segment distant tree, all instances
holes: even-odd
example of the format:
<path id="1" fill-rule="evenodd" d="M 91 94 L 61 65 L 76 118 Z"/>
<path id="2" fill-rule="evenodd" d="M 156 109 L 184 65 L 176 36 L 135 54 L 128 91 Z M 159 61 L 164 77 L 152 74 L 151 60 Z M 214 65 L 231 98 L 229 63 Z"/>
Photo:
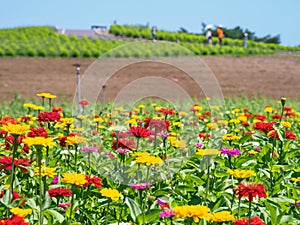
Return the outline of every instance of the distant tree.
<path id="1" fill-rule="evenodd" d="M 180 28 L 178 32 L 181 33 L 188 33 L 188 32 L 185 28 L 181 27 Z"/>

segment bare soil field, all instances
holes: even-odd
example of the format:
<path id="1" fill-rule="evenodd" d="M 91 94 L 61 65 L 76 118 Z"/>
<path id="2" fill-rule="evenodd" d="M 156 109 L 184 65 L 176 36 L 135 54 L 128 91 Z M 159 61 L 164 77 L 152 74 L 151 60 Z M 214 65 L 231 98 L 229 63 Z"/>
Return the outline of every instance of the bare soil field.
<path id="1" fill-rule="evenodd" d="M 283 96 L 294 99 L 300 99 L 300 56 L 289 56 L 277 55 L 275 56 L 256 56 L 242 57 L 216 56 L 200 57 L 204 63 L 208 66 L 216 78 L 222 89 L 223 94 L 227 97 L 235 95 L 245 94 L 249 96 L 257 95 L 277 99 Z M 76 92 L 76 68 L 72 65 L 78 63 L 81 65 L 81 73 L 83 77 L 85 73 L 95 60 L 93 59 L 74 59 L 16 58 L 0 58 L 0 102 L 7 101 L 11 101 L 17 92 L 22 99 L 30 99 L 35 98 L 35 94 L 41 92 L 50 92 L 58 96 L 58 101 L 65 100 L 71 102 Z M 117 72 L 105 83 L 106 87 L 106 100 L 111 100 L 115 98 L 120 90 L 127 84 L 141 77 L 156 75 L 168 79 L 173 80 L 191 95 L 197 96 L 199 92 L 199 88 L 195 83 L 183 70 L 153 62 L 148 62 L 146 67 L 144 63 L 134 67 L 127 67 Z M 108 67 L 117 63 L 114 59 L 104 61 Z M 189 59 L 184 57 L 182 63 L 189 66 Z"/>

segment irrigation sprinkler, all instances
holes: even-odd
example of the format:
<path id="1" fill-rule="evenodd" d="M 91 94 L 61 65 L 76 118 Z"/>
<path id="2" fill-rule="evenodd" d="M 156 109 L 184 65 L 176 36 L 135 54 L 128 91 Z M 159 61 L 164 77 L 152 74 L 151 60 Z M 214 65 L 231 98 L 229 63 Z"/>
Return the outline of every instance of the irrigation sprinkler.
<path id="1" fill-rule="evenodd" d="M 81 88 L 80 79 L 81 81 L 80 74 L 80 64 L 73 64 L 74 67 L 76 67 L 77 79 L 77 93 L 78 103 L 77 101 L 78 109 L 78 114 L 81 114 L 82 110 L 81 105 L 79 103 L 81 99 Z"/>

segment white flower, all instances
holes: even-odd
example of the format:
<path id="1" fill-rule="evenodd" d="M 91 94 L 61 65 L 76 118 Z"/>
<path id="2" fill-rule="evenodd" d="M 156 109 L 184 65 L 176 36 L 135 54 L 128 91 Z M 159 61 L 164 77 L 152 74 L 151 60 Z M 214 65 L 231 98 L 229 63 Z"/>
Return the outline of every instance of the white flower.
<path id="1" fill-rule="evenodd" d="M 75 154 L 75 150 L 63 150 L 59 153 L 63 155 Z"/>
<path id="2" fill-rule="evenodd" d="M 108 131 L 121 132 L 127 131 L 127 128 L 124 126 L 111 126 L 113 127 L 109 127 L 108 130 Z"/>

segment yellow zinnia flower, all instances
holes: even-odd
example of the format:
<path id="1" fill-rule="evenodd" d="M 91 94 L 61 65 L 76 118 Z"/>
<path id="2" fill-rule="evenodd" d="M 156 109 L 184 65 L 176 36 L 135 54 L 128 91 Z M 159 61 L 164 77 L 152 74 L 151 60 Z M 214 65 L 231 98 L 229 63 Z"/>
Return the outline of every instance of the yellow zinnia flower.
<path id="1" fill-rule="evenodd" d="M 110 198 L 114 201 L 117 201 L 121 195 L 118 190 L 109 188 L 103 188 L 100 192 L 102 196 Z"/>
<path id="2" fill-rule="evenodd" d="M 69 146 L 77 144 L 85 144 L 86 142 L 86 138 L 85 138 L 81 136 L 68 136 L 66 140 L 66 145 Z"/>
<path id="3" fill-rule="evenodd" d="M 231 212 L 227 211 L 219 211 L 221 212 L 212 213 L 214 214 L 209 214 L 205 215 L 205 219 L 211 222 L 222 222 L 231 221 L 235 219 L 233 215 L 231 215 Z"/>
<path id="4" fill-rule="evenodd" d="M 193 218 L 194 222 L 199 222 L 199 218 L 205 218 L 205 215 L 209 213 L 210 211 L 210 210 L 207 206 L 193 205 L 186 205 L 182 206 L 178 206 L 174 207 L 174 211 L 176 215 L 175 217 L 178 218 Z"/>
<path id="5" fill-rule="evenodd" d="M 142 155 L 144 156 L 140 156 L 136 158 L 135 162 L 139 164 L 145 164 L 147 166 L 156 165 L 154 164 L 159 164 L 163 163 L 162 159 L 158 157 L 149 155 Z"/>
<path id="6" fill-rule="evenodd" d="M 81 186 L 87 183 L 86 176 L 83 174 L 78 174 L 75 172 L 71 173 L 64 173 L 63 175 L 63 179 L 62 177 L 61 182 L 69 184 L 74 184 L 78 186 Z"/>
<path id="7" fill-rule="evenodd" d="M 60 121 L 61 119 L 61 123 L 69 125 L 73 124 L 74 120 L 73 118 L 61 118 Z"/>
<path id="8" fill-rule="evenodd" d="M 210 155 L 216 155 L 220 154 L 220 151 L 217 149 L 199 149 L 196 154 L 201 156 Z"/>
<path id="9" fill-rule="evenodd" d="M 234 170 L 228 169 L 227 172 L 228 173 L 232 175 L 234 177 L 238 179 L 243 179 L 248 178 L 252 176 L 255 176 L 255 172 L 251 170 L 242 170 L 236 169 Z"/>
<path id="10" fill-rule="evenodd" d="M 227 134 L 223 135 L 223 139 L 222 137 L 223 141 L 231 141 L 238 140 L 241 138 L 237 136 L 232 134 Z"/>
<path id="11" fill-rule="evenodd" d="M 32 209 L 22 209 L 18 207 L 14 208 L 11 208 L 10 211 L 12 213 L 15 215 L 22 217 L 26 217 L 27 215 L 32 213 Z"/>
<path id="12" fill-rule="evenodd" d="M 286 128 L 291 128 L 291 123 L 290 122 L 282 121 L 280 124 Z"/>
<path id="13" fill-rule="evenodd" d="M 26 133 L 30 130 L 30 126 L 28 125 L 24 125 L 8 123 L 7 125 L 3 125 L 2 127 L 2 131 L 3 130 L 11 134 L 12 135 L 22 135 Z"/>
<path id="14" fill-rule="evenodd" d="M 210 129 L 214 129 L 218 128 L 218 125 L 215 123 L 207 123 L 206 126 L 206 128 Z"/>
<path id="15" fill-rule="evenodd" d="M 50 168 L 43 165 L 41 168 L 41 176 L 43 177 L 47 176 L 52 178 L 56 175 L 57 175 L 55 171 L 55 168 Z M 35 176 L 39 176 L 40 175 L 39 172 L 39 167 L 36 167 L 34 170 L 34 174 Z"/>
<path id="16" fill-rule="evenodd" d="M 28 145 L 29 147 L 33 145 L 35 146 L 39 146 L 50 147 L 55 146 L 55 143 L 52 138 L 38 137 L 28 137 L 22 140 L 23 143 Z"/>

